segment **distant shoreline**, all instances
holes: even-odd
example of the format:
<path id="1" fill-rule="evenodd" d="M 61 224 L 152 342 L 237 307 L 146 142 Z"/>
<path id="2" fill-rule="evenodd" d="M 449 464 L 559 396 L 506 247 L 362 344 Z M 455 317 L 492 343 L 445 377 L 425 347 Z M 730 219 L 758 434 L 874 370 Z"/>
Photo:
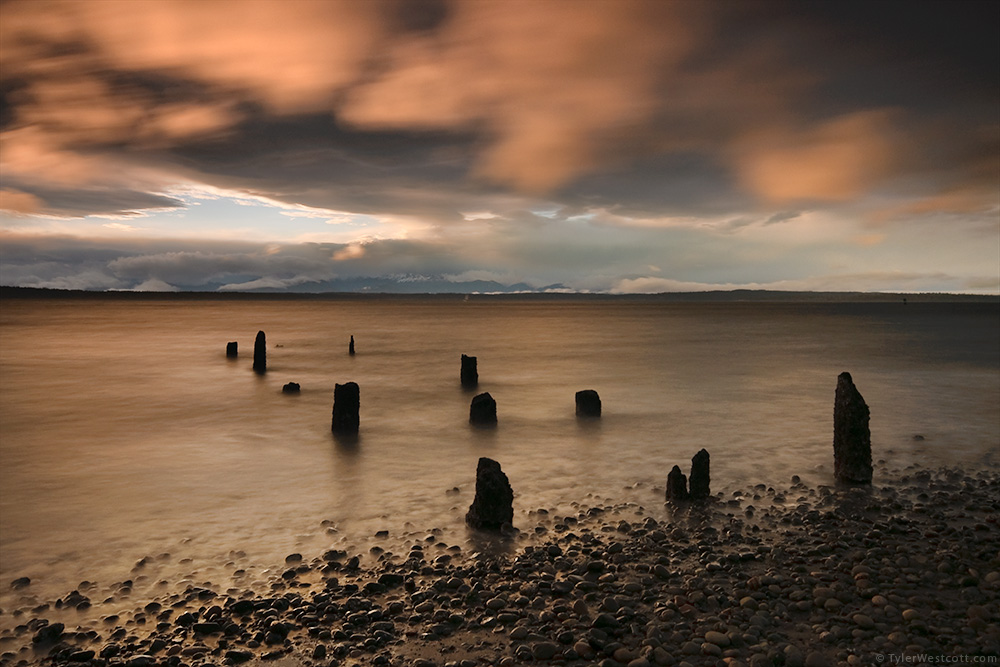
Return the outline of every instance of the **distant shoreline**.
<path id="1" fill-rule="evenodd" d="M 6 286 L 0 286 L 0 299 L 76 299 L 85 300 L 104 299 L 127 300 L 365 300 L 369 299 L 390 300 L 431 299 L 441 301 L 469 300 L 482 301 L 586 301 L 696 303 L 733 303 L 742 302 L 775 303 L 969 303 L 1000 304 L 1000 295 L 984 295 L 945 293 L 812 292 L 764 290 L 724 290 L 700 292 L 673 292 L 650 294 L 567 293 L 549 292 L 487 293 L 403 293 L 381 292 L 326 292 L 320 293 L 183 291 L 173 292 L 95 291 Z"/>

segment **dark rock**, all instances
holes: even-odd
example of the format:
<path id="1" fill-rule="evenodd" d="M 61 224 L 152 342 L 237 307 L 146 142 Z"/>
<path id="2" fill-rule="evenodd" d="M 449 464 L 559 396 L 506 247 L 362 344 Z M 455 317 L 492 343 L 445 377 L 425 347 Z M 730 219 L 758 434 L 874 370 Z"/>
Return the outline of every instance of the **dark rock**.
<path id="1" fill-rule="evenodd" d="M 95 651 L 91 650 L 76 650 L 68 655 L 66 659 L 69 662 L 90 662 L 96 655 Z"/>
<path id="2" fill-rule="evenodd" d="M 250 614 L 255 608 L 254 603 L 250 600 L 239 600 L 232 604 L 232 611 L 236 614 L 243 616 Z"/>
<path id="3" fill-rule="evenodd" d="M 176 625 L 184 627 L 191 626 L 197 621 L 197 617 L 193 613 L 189 612 L 185 612 L 177 617 L 174 621 Z"/>
<path id="4" fill-rule="evenodd" d="M 238 355 L 238 342 L 227 342 L 226 354 L 227 358 L 236 358 Z"/>
<path id="5" fill-rule="evenodd" d="M 30 585 L 31 581 L 29 577 L 21 577 L 16 579 L 11 582 L 10 587 L 15 590 L 22 589 Z"/>
<path id="6" fill-rule="evenodd" d="M 471 402 L 469 423 L 488 425 L 497 423 L 497 415 L 496 402 L 490 394 L 487 392 L 475 396 Z"/>
<path id="7" fill-rule="evenodd" d="M 513 493 L 506 474 L 502 471 L 499 462 L 482 456 L 478 461 L 476 477 L 476 492 L 475 497 L 466 515 L 466 523 L 473 528 L 499 530 L 503 525 L 512 523 L 513 515 Z"/>
<path id="8" fill-rule="evenodd" d="M 355 355 L 355 343 L 353 335 L 351 335 L 349 345 L 349 355 Z"/>
<path id="9" fill-rule="evenodd" d="M 601 417 L 601 401 L 597 391 L 588 389 L 576 392 L 575 396 L 576 412 L 576 416 L 597 417 Z"/>
<path id="10" fill-rule="evenodd" d="M 220 624 L 212 622 L 202 622 L 193 624 L 193 629 L 195 633 L 208 635 L 222 633 L 222 627 Z"/>
<path id="11" fill-rule="evenodd" d="M 285 384 L 282 388 L 282 392 L 286 394 L 296 394 L 300 393 L 300 385 L 294 382 L 290 382 Z"/>
<path id="12" fill-rule="evenodd" d="M 264 331 L 259 331 L 256 336 L 254 348 L 253 370 L 258 373 L 262 374 L 266 372 L 266 339 Z"/>
<path id="13" fill-rule="evenodd" d="M 871 484 L 873 474 L 869 420 L 870 415 L 868 406 L 854 384 L 851 375 L 846 371 L 838 376 L 835 398 L 834 415 L 834 467 L 835 477 L 838 482 L 850 484 Z"/>
<path id="14" fill-rule="evenodd" d="M 359 413 L 360 405 L 360 390 L 358 385 L 352 381 L 347 383 L 335 385 L 334 402 L 332 416 L 332 431 L 344 434 L 358 434 L 360 421 Z"/>
<path id="15" fill-rule="evenodd" d="M 461 354 L 461 384 L 466 387 L 473 387 L 477 386 L 478 382 L 477 357 Z"/>
<path id="16" fill-rule="evenodd" d="M 81 593 L 77 590 L 73 590 L 63 598 L 56 601 L 56 608 L 65 607 L 78 607 L 82 604 L 89 606 L 90 602 L 89 598 Z"/>
<path id="17" fill-rule="evenodd" d="M 31 641 L 36 644 L 48 644 L 56 642 L 62 636 L 65 626 L 62 622 L 45 625 L 38 629 Z"/>
<path id="18" fill-rule="evenodd" d="M 390 588 L 404 584 L 404 576 L 396 573 L 384 573 L 378 578 L 378 583 L 388 588 Z"/>
<path id="19" fill-rule="evenodd" d="M 234 664 L 240 664 L 251 660 L 254 656 L 253 652 L 236 650 L 230 650 L 225 653 L 225 661 Z"/>
<path id="20" fill-rule="evenodd" d="M 710 494 L 710 456 L 706 449 L 701 449 L 692 459 L 692 466 L 690 476 L 690 498 L 694 500 L 709 498 Z"/>
<path id="21" fill-rule="evenodd" d="M 668 475 L 666 485 L 666 500 L 671 501 L 685 501 L 689 499 L 687 483 L 687 478 L 676 464 L 675 464 Z"/>
<path id="22" fill-rule="evenodd" d="M 594 628 L 614 628 L 620 626 L 619 621 L 612 614 L 606 613 L 601 613 L 596 618 L 592 624 Z"/>
<path id="23" fill-rule="evenodd" d="M 556 656 L 561 650 L 558 645 L 552 642 L 540 642 L 532 646 L 532 657 L 536 660 L 550 660 Z"/>

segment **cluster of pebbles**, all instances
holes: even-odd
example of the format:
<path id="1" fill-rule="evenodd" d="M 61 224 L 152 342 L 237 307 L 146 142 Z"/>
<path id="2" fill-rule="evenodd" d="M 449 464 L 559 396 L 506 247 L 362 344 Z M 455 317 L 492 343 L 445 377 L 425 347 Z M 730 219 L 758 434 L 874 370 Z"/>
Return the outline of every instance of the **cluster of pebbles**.
<path id="1" fill-rule="evenodd" d="M 101 603 L 82 589 L 40 605 L 25 578 L 7 584 L 1 616 L 18 624 L 0 634 L 0 666 L 65 665 L 185 666 L 250 664 L 319 666 L 464 667 L 540 664 L 556 665 L 726 667 L 940 664 L 962 658 L 995 665 L 1000 649 L 1000 471 L 921 470 L 877 471 L 876 486 L 859 488 L 809 487 L 794 477 L 787 488 L 752 487 L 658 512 L 659 520 L 635 503 L 578 506 L 571 516 L 533 509 L 517 534 L 498 537 L 507 549 L 469 553 L 430 534 L 403 544 L 398 554 L 375 547 L 363 555 L 334 549 L 310 559 L 293 553 L 268 581 L 256 588 L 186 584 L 121 612 L 129 591 L 119 590 L 110 616 L 92 613 Z M 87 612 L 91 620 L 74 623 L 70 616 Z"/>

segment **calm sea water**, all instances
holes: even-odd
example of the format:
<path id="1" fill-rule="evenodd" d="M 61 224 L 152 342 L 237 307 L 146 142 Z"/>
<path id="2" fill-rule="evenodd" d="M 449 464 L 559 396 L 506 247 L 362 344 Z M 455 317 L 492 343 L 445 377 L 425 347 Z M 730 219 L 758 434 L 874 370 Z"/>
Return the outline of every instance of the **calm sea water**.
<path id="1" fill-rule="evenodd" d="M 63 595 L 84 579 L 107 585 L 127 578 L 217 580 L 236 564 L 275 563 L 296 550 L 311 555 L 338 544 L 366 550 L 376 530 L 390 530 L 390 542 L 439 528 L 444 540 L 469 546 L 462 518 L 473 496 L 476 459 L 485 455 L 500 461 L 515 490 L 515 523 L 528 524 L 528 511 L 608 498 L 658 506 L 667 472 L 705 446 L 711 452 L 713 490 L 787 482 L 794 473 L 819 484 L 832 481 L 832 403 L 838 373 L 848 370 L 871 407 L 874 454 L 892 465 L 995 465 L 1000 445 L 1000 310 L 996 304 L 689 304 L 611 301 L 506 301 L 454 298 L 318 300 L 7 300 L 0 313 L 0 590 L 14 577 L 31 576 L 35 594 Z M 361 386 L 361 436 L 353 447 L 336 441 L 329 432 L 334 383 L 351 381 Z M 467 425 L 471 394 L 459 386 L 460 354 L 478 355 L 481 391 L 489 391 L 498 402 L 499 426 L 492 431 Z M 604 417 L 595 423 L 574 417 L 574 392 L 593 387 L 603 399 Z M 260 378 L 250 370 L 256 331 L 267 332 L 268 373 Z M 280 387 L 291 380 L 302 384 L 301 396 L 283 396 Z M 238 340 L 239 360 L 226 360 L 225 345 Z M 350 335 L 356 338 L 357 356 L 346 355 Z M 131 570 L 142 557 L 154 557 L 144 570 Z"/>

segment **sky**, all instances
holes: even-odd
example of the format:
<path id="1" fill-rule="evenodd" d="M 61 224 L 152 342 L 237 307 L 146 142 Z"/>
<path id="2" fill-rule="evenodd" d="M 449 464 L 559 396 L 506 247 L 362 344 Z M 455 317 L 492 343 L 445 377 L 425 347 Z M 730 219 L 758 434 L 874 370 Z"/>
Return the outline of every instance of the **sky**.
<path id="1" fill-rule="evenodd" d="M 0 284 L 94 290 L 471 292 L 534 291 L 641 293 L 727 289 L 1000 293 L 1000 2 L 683 0 L 3 0 L 0 4 Z"/>

